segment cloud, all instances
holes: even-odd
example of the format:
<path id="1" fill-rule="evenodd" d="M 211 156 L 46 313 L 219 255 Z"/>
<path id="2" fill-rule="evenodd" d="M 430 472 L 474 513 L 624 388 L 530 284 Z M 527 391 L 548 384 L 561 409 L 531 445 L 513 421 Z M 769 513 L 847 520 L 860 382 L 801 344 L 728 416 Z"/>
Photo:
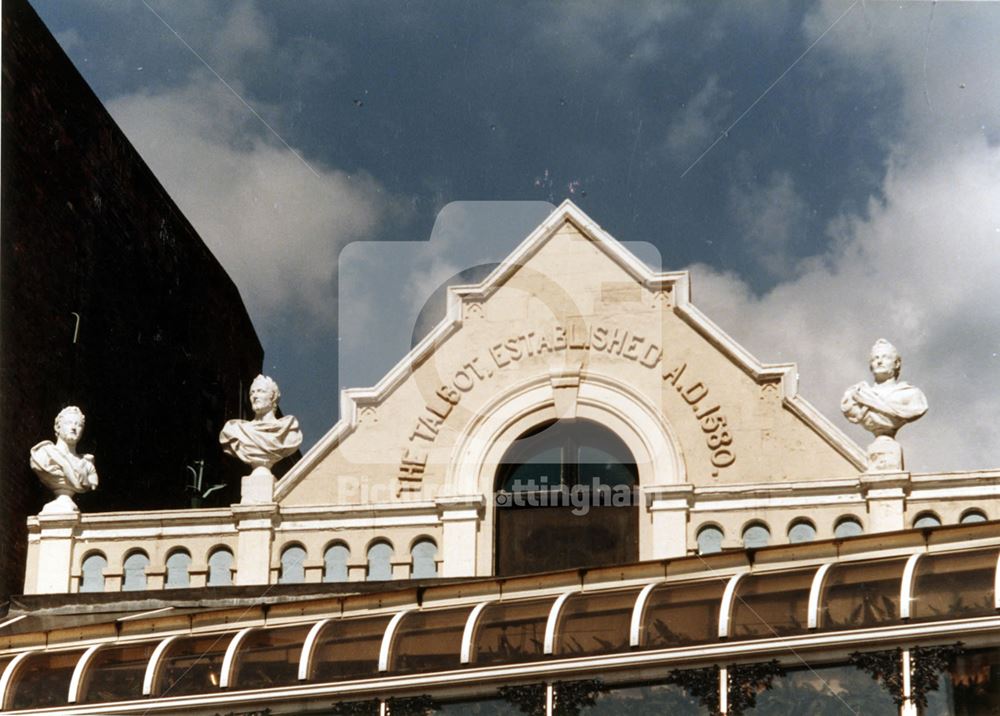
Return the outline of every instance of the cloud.
<path id="1" fill-rule="evenodd" d="M 747 187 L 736 185 L 730 190 L 730 207 L 737 227 L 759 266 L 772 276 L 786 275 L 794 269 L 794 263 L 790 250 L 797 230 L 807 223 L 808 206 L 796 190 L 792 177 L 787 172 L 774 172 L 766 184 Z"/>
<path id="2" fill-rule="evenodd" d="M 109 102 L 108 109 L 184 213 L 237 284 L 254 319 L 305 312 L 305 317 L 333 323 L 336 313 L 329 308 L 335 299 L 331 284 L 339 248 L 350 241 L 369 237 L 394 211 L 393 202 L 375 180 L 362 174 L 349 175 L 311 160 L 309 166 L 263 131 L 239 100 L 207 74 L 198 74 L 186 86 L 154 94 L 134 94 Z"/>
<path id="3" fill-rule="evenodd" d="M 668 127 L 666 135 L 666 147 L 670 152 L 687 156 L 705 149 L 721 128 L 721 123 L 729 107 L 729 100 L 731 93 L 719 87 L 717 75 L 710 75 L 699 91 L 690 99 L 685 104 Z"/>
<path id="4" fill-rule="evenodd" d="M 807 262 L 798 276 L 757 297 L 743 279 L 702 266 L 692 266 L 695 303 L 763 361 L 798 361 L 801 393 L 864 446 L 871 436 L 841 418 L 838 406 L 844 388 L 867 376 L 866 355 L 875 338 L 885 337 L 901 348 L 904 377 L 925 391 L 932 406 L 927 416 L 899 433 L 910 470 L 955 470 L 1000 465 L 1000 309 L 1000 203 L 1000 150 L 978 140 L 929 164 L 891 164 L 884 186 L 884 201 L 872 200 L 864 215 L 843 215 L 830 224 L 832 249 Z"/>

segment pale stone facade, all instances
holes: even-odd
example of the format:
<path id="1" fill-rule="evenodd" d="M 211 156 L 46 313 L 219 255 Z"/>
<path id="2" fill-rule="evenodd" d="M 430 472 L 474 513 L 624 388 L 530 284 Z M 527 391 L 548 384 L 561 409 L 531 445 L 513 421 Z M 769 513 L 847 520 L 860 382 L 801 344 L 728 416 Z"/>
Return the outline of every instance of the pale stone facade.
<path id="1" fill-rule="evenodd" d="M 40 516 L 31 519 L 26 593 L 79 591 L 87 557 L 99 553 L 105 560 L 104 591 L 121 589 L 123 561 L 138 547 L 148 556 L 147 588 L 163 587 L 166 559 L 178 548 L 191 554 L 190 586 L 206 585 L 209 555 L 221 547 L 231 551 L 234 584 L 266 584 L 280 580 L 284 550 L 293 545 L 304 549 L 304 581 L 330 581 L 326 552 L 333 543 L 347 547 L 346 576 L 350 581 L 367 579 L 372 544 L 388 543 L 391 577 L 405 579 L 412 574 L 414 544 L 433 542 L 438 576 L 487 576 L 494 572 L 495 484 L 500 459 L 518 437 L 557 418 L 593 420 L 619 437 L 635 458 L 640 494 L 638 538 L 640 560 L 669 558 L 697 552 L 699 532 L 708 525 L 720 530 L 722 549 L 741 547 L 747 526 L 766 526 L 772 544 L 788 543 L 790 528 L 807 520 L 815 539 L 831 539 L 842 520 L 852 520 L 865 532 L 903 530 L 930 511 L 944 525 L 982 516 L 993 519 L 1000 511 L 1000 470 L 928 475 L 893 472 L 869 473 L 865 452 L 798 395 L 794 364 L 762 365 L 691 305 L 688 273 L 654 273 L 567 201 L 480 285 L 450 288 L 447 314 L 441 323 L 374 388 L 344 391 L 340 421 L 275 486 L 273 503 L 235 505 L 228 509 Z"/>

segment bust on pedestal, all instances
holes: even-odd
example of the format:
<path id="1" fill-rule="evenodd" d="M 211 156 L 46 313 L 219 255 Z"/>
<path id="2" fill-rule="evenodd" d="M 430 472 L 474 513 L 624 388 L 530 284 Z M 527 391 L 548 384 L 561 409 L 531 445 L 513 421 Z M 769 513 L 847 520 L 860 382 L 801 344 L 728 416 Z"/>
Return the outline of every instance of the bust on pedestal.
<path id="1" fill-rule="evenodd" d="M 274 477 L 271 469 L 274 464 L 294 453 L 302 443 L 302 435 L 295 416 L 276 417 L 276 413 L 280 392 L 275 381 L 265 375 L 258 375 L 251 385 L 249 394 L 250 402 L 255 414 L 254 420 L 229 420 L 222 429 L 219 438 L 225 452 L 236 457 L 253 468 L 251 474 L 242 478 L 241 487 L 241 504 L 262 504 L 273 502 Z"/>
<path id="2" fill-rule="evenodd" d="M 72 514 L 80 511 L 71 496 L 97 488 L 98 480 L 93 454 L 78 455 L 76 447 L 83 433 L 85 416 L 77 406 L 68 406 L 59 412 L 54 423 L 56 443 L 46 440 L 38 443 L 30 450 L 30 466 L 44 485 L 55 493 L 56 497 L 42 507 L 41 514 Z"/>
<path id="3" fill-rule="evenodd" d="M 929 407 L 922 391 L 906 382 L 898 380 L 901 366 L 901 359 L 895 347 L 885 339 L 880 339 L 872 346 L 869 365 L 875 379 L 872 386 L 865 382 L 858 383 L 846 391 L 841 402 L 842 412 L 850 422 L 857 423 L 875 435 L 875 439 L 868 448 L 868 472 L 893 472 L 902 470 L 904 465 L 901 445 L 895 440 L 896 433 L 902 426 L 923 416 Z"/>

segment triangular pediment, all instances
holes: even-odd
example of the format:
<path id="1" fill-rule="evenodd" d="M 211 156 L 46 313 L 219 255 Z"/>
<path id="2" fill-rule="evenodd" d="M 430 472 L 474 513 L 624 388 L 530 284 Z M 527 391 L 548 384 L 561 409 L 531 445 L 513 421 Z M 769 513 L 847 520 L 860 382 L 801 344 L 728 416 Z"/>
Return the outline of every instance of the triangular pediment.
<path id="1" fill-rule="evenodd" d="M 577 403 L 605 400 L 608 414 L 642 412 L 659 425 L 675 466 L 656 475 L 655 481 L 708 485 L 803 482 L 848 476 L 864 469 L 863 451 L 797 394 L 795 364 L 763 365 L 702 314 L 690 301 L 690 278 L 687 272 L 654 272 L 567 200 L 479 285 L 449 287 L 445 318 L 373 388 L 344 390 L 341 396 L 341 419 L 276 486 L 276 500 L 292 505 L 390 502 L 427 489 L 438 497 L 470 487 L 458 485 L 470 444 L 488 439 L 485 427 L 495 415 L 546 411 L 549 418 L 575 415 Z M 652 429 L 639 441 L 660 442 Z"/>

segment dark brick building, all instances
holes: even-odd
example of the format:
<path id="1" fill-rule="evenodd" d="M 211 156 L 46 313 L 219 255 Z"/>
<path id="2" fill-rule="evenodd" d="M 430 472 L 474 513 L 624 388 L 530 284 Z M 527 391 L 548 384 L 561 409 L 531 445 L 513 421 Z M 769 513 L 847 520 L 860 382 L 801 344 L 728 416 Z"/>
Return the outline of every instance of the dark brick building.
<path id="1" fill-rule="evenodd" d="M 80 405 L 88 419 L 80 450 L 95 454 L 102 487 L 76 500 L 85 512 L 191 506 L 188 466 L 204 460 L 205 485 L 226 481 L 228 487 L 211 495 L 212 505 L 238 501 L 240 465 L 222 458 L 216 437 L 225 418 L 238 416 L 249 382 L 262 367 L 262 349 L 236 287 L 98 100 L 32 9 L 22 0 L 3 2 L 2 95 L 2 256 L 0 406 L 0 606 L 8 594 L 21 592 L 26 538 L 25 519 L 50 499 L 28 466 L 28 450 L 39 440 L 52 438 L 53 417 L 66 404 Z"/>

